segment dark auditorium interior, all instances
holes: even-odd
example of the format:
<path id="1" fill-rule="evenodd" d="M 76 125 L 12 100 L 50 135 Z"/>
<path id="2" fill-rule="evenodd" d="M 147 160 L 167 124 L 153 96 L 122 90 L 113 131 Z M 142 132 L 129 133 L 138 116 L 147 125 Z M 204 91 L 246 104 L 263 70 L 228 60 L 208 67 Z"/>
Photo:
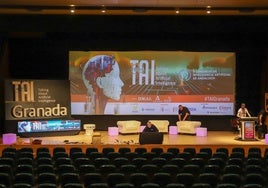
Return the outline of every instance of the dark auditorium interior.
<path id="1" fill-rule="evenodd" d="M 235 82 L 235 113 L 239 108 L 241 103 L 245 103 L 253 116 L 257 116 L 261 109 L 267 109 L 268 101 L 265 97 L 268 90 L 268 0 L 262 0 L 159 0 L 138 0 L 134 1 L 124 0 L 108 0 L 104 1 L 92 0 L 75 0 L 71 1 L 59 0 L 50 1 L 44 0 L 22 0 L 18 1 L 0 0 L 0 97 L 1 103 L 0 114 L 0 134 L 4 133 L 7 126 L 9 131 L 17 122 L 5 120 L 5 106 L 4 85 L 5 79 L 40 79 L 69 80 L 68 52 L 72 50 L 77 51 L 184 51 L 212 52 L 232 52 L 236 53 Z M 268 188 L 268 150 L 265 145 L 261 150 L 257 145 L 244 147 L 236 145 L 228 148 L 224 146 L 201 147 L 162 147 L 157 145 L 146 148 L 137 146 L 133 147 L 104 145 L 100 146 L 80 147 L 75 145 L 46 147 L 35 145 L 31 147 L 22 145 L 15 147 L 1 145 L 0 150 L 0 188 L 4 187 L 25 188 L 29 187 L 44 188 L 126 188 L 130 187 L 151 188 L 251 188 Z M 134 118 L 127 115 L 94 115 L 90 116 L 74 115 L 73 118 L 80 119 L 83 123 L 89 121 L 96 124 L 96 130 L 105 131 L 109 125 L 116 125 L 117 120 L 126 120 Z M 203 126 L 207 127 L 208 131 L 233 131 L 230 122 L 233 116 L 202 116 L 196 115 L 191 119 L 201 121 Z M 177 114 L 164 116 L 152 115 L 135 115 L 135 119 L 145 124 L 148 119 L 167 119 L 174 125 L 177 120 Z"/>

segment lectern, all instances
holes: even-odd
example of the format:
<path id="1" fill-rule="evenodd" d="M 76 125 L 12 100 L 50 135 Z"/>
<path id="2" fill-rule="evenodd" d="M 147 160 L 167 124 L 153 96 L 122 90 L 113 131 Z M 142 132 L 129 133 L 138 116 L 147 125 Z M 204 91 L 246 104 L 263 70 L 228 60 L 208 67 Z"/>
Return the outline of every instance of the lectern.
<path id="1" fill-rule="evenodd" d="M 256 140 L 255 137 L 255 121 L 257 121 L 257 117 L 246 117 L 244 118 L 240 118 L 241 128 L 241 140 Z"/>

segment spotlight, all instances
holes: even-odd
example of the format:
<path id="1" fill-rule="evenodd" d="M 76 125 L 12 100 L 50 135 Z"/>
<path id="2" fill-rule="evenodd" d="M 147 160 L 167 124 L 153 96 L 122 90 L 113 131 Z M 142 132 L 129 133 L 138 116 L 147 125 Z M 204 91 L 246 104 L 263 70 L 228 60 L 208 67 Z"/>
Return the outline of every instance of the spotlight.
<path id="1" fill-rule="evenodd" d="M 75 13 L 75 5 L 70 5 L 70 12 L 71 14 Z"/>
<path id="2" fill-rule="evenodd" d="M 179 8 L 178 7 L 175 11 L 176 14 L 179 14 L 180 12 Z"/>
<path id="3" fill-rule="evenodd" d="M 101 9 L 102 14 L 103 13 L 106 13 L 106 9 L 104 5 L 103 5 Z"/>
<path id="4" fill-rule="evenodd" d="M 207 6 L 206 9 L 206 14 L 211 14 L 211 6 Z"/>

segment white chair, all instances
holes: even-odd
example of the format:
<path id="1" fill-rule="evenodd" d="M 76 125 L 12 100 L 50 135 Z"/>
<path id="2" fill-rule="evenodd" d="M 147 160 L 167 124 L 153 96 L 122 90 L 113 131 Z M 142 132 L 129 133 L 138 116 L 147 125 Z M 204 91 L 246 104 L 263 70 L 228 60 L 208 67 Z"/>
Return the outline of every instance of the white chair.
<path id="1" fill-rule="evenodd" d="M 201 126 L 201 122 L 199 121 L 178 121 L 176 122 L 178 129 L 178 133 L 194 134 L 196 134 L 196 128 L 200 127 Z"/>
<path id="2" fill-rule="evenodd" d="M 159 132 L 165 133 L 169 133 L 168 132 L 169 121 L 167 120 L 148 120 L 158 128 Z"/>
<path id="3" fill-rule="evenodd" d="M 124 121 L 117 121 L 118 130 L 120 134 L 128 134 L 139 133 L 140 131 L 141 122 L 136 120 L 126 120 Z"/>

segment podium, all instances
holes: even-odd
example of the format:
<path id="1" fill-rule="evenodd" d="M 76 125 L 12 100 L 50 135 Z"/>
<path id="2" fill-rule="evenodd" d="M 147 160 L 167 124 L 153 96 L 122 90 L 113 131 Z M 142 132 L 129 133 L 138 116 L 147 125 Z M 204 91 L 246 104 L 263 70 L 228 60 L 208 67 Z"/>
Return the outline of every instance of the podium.
<path id="1" fill-rule="evenodd" d="M 241 128 L 241 140 L 246 140 L 251 141 L 256 140 L 255 135 L 255 122 L 257 121 L 257 117 L 246 117 L 244 118 L 240 118 Z"/>

